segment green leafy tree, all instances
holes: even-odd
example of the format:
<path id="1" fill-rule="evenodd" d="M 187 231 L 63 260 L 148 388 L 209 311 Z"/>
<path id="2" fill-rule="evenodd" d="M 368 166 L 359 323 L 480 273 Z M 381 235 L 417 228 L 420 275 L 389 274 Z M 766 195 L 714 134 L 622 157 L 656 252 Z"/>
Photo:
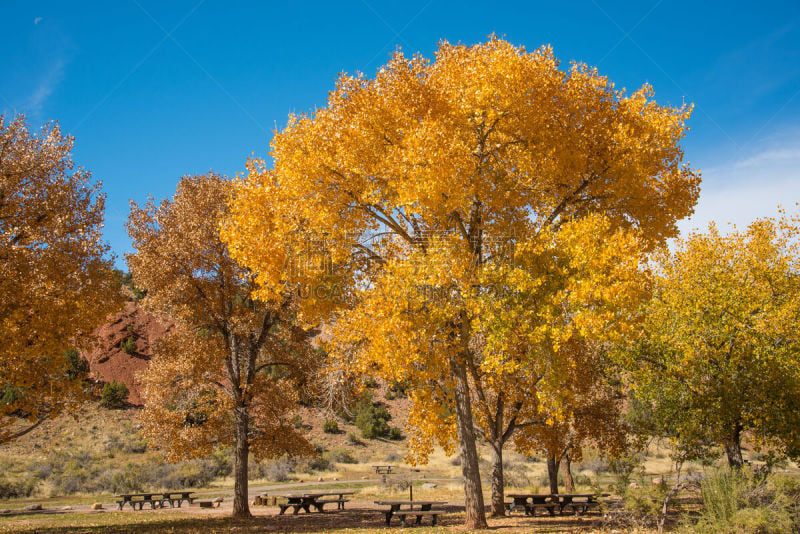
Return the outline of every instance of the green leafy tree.
<path id="1" fill-rule="evenodd" d="M 706 233 L 696 233 L 677 243 L 674 253 L 664 252 L 655 276 L 655 293 L 646 313 L 645 334 L 631 353 L 635 426 L 646 432 L 670 436 L 686 456 L 705 457 L 722 447 L 732 467 L 742 466 L 742 439 L 746 433 L 755 447 L 790 456 L 800 455 L 800 318 L 800 253 L 798 219 L 784 217 L 758 220 L 745 229 L 722 236 L 713 224 Z"/>

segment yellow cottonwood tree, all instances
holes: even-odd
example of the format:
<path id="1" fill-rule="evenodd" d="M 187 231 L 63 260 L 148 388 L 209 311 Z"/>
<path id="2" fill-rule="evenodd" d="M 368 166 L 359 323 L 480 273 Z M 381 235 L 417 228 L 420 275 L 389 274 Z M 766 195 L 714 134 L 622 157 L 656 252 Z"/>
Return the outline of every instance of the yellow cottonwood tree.
<path id="1" fill-rule="evenodd" d="M 666 251 L 661 255 L 655 279 L 654 298 L 647 308 L 644 339 L 631 352 L 633 394 L 655 423 L 652 431 L 672 438 L 681 451 L 703 455 L 711 454 L 709 449 L 722 447 L 732 468 L 743 465 L 741 442 L 745 434 L 756 447 L 792 457 L 800 456 L 800 420 L 797 409 L 800 396 L 800 219 L 783 215 L 778 219 L 758 219 L 746 228 L 722 235 L 712 223 L 706 233 L 694 233 L 677 243 L 673 253 Z"/>
<path id="2" fill-rule="evenodd" d="M 372 79 L 343 74 L 325 107 L 309 115 L 290 116 L 288 126 L 273 139 L 274 172 L 267 172 L 260 162 L 251 162 L 247 179 L 238 184 L 224 236 L 234 257 L 257 274 L 259 285 L 256 297 L 268 300 L 287 282 L 287 271 L 279 267 L 291 254 L 282 242 L 266 239 L 275 232 L 287 236 L 313 232 L 324 235 L 329 264 L 350 267 L 348 289 L 337 292 L 338 302 L 311 294 L 302 313 L 336 312 L 337 331 L 345 337 L 368 331 L 357 323 L 384 326 L 352 342 L 363 349 L 357 365 L 377 366 L 382 374 L 413 379 L 411 426 L 423 435 L 440 435 L 446 444 L 455 425 L 465 483 L 467 528 L 486 526 L 474 431 L 473 395 L 470 372 L 483 331 L 475 303 L 489 293 L 492 269 L 512 259 L 502 242 L 522 243 L 534 249 L 594 212 L 612 229 L 632 228 L 645 248 L 676 234 L 675 221 L 690 213 L 698 195 L 699 177 L 683 163 L 680 144 L 691 109 L 658 106 L 648 86 L 630 95 L 615 89 L 608 79 L 582 64 L 563 72 L 549 47 L 530 52 L 495 38 L 472 47 L 441 43 L 433 61 L 396 54 Z M 315 277 L 319 269 L 309 264 L 294 282 Z M 275 216 L 261 217 L 266 205 Z"/>
<path id="3" fill-rule="evenodd" d="M 83 347 L 92 331 L 123 304 L 118 282 L 110 260 L 106 258 L 109 249 L 102 239 L 105 196 L 100 193 L 100 183 L 92 183 L 89 172 L 75 167 L 71 159 L 72 138 L 63 136 L 57 124 L 46 124 L 38 134 L 30 131 L 22 114 L 10 120 L 0 114 L 0 444 L 28 432 L 48 418 L 77 409 L 86 398 L 80 381 L 71 371 L 65 352 L 73 346 Z"/>
<path id="4" fill-rule="evenodd" d="M 151 202 L 141 208 L 133 203 L 127 228 L 137 252 L 127 258 L 136 284 L 148 290 L 142 305 L 170 317 L 176 326 L 156 347 L 148 369 L 142 378 L 145 407 L 141 415 L 145 434 L 175 457 L 206 455 L 218 444 L 234 446 L 234 516 L 249 516 L 248 495 L 248 455 L 252 452 L 257 459 L 285 454 L 313 454 L 313 448 L 289 421 L 297 403 L 300 388 L 318 360 L 307 340 L 310 334 L 294 324 L 294 296 L 288 292 L 278 300 L 262 303 L 249 298 L 254 287 L 253 276 L 230 258 L 226 245 L 219 240 L 219 224 L 227 209 L 227 200 L 232 183 L 217 174 L 182 177 L 174 197 L 157 206 Z"/>

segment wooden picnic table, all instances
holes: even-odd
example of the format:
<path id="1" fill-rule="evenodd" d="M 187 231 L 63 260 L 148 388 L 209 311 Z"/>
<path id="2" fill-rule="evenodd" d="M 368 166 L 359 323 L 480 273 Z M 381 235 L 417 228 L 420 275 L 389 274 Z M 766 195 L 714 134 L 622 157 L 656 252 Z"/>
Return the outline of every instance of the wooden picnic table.
<path id="1" fill-rule="evenodd" d="M 311 513 L 311 507 L 314 507 L 318 512 L 323 513 L 325 504 L 337 503 L 337 510 L 344 510 L 344 503 L 349 500 L 344 498 L 347 495 L 354 495 L 354 491 L 337 490 L 329 492 L 313 492 L 298 494 L 283 494 L 279 496 L 287 498 L 287 503 L 279 504 L 280 511 L 278 515 L 283 515 L 288 508 L 293 508 L 293 515 L 297 515 L 302 508 L 306 513 Z M 332 499 L 323 499 L 329 496 L 335 496 L 338 498 Z"/>
<path id="2" fill-rule="evenodd" d="M 508 494 L 508 497 L 512 498 L 513 502 L 508 505 L 509 512 L 513 511 L 518 508 L 524 508 L 526 515 L 535 515 L 536 509 L 545 509 L 553 517 L 557 508 L 560 515 L 567 509 L 572 509 L 578 515 L 585 513 L 588 509 L 599 505 L 595 494 Z"/>
<path id="3" fill-rule="evenodd" d="M 163 491 L 161 492 L 135 493 L 114 495 L 121 500 L 116 501 L 121 511 L 126 503 L 135 511 L 138 504 L 138 510 L 142 510 L 144 503 L 150 504 L 151 509 L 155 509 L 157 504 L 162 508 L 167 501 L 173 508 L 176 504 L 180 508 L 183 501 L 192 502 L 194 498 L 192 496 L 194 492 L 190 491 Z"/>
<path id="4" fill-rule="evenodd" d="M 444 501 L 422 501 L 400 500 L 381 500 L 373 502 L 380 506 L 388 506 L 389 510 L 381 510 L 385 515 L 386 525 L 389 527 L 392 517 L 396 516 L 400 517 L 404 525 L 408 516 L 416 516 L 416 524 L 420 524 L 423 516 L 430 516 L 434 526 L 437 521 L 437 516 L 445 512 L 442 510 L 433 510 L 433 506 L 439 506 L 447 503 Z"/>
<path id="5" fill-rule="evenodd" d="M 375 470 L 376 474 L 392 474 L 394 469 L 397 467 L 393 465 L 374 465 L 373 467 Z"/>

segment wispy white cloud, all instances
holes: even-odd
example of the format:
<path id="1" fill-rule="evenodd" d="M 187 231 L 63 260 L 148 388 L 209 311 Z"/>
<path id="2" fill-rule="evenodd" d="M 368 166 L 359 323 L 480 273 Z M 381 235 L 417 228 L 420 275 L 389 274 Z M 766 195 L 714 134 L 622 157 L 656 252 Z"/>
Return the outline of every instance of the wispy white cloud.
<path id="1" fill-rule="evenodd" d="M 31 115 L 37 117 L 41 116 L 45 102 L 57 87 L 64 77 L 64 72 L 67 62 L 64 56 L 59 56 L 51 60 L 46 66 L 33 92 L 28 97 L 26 105 L 26 111 Z"/>
<path id="2" fill-rule="evenodd" d="M 779 206 L 790 212 L 800 211 L 796 204 L 800 201 L 800 136 L 788 139 L 773 140 L 773 145 L 751 155 L 707 171 L 703 173 L 703 187 L 694 215 L 678 224 L 683 234 L 695 229 L 704 230 L 710 221 L 715 221 L 722 232 L 731 224 L 743 228 L 757 218 L 777 215 Z"/>
<path id="3" fill-rule="evenodd" d="M 38 25 L 43 19 L 43 17 L 36 17 L 34 20 L 34 25 Z"/>

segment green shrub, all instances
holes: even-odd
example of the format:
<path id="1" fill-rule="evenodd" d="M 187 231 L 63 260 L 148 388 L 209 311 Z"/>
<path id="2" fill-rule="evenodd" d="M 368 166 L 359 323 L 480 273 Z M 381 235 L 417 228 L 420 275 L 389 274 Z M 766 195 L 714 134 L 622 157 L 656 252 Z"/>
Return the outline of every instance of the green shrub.
<path id="1" fill-rule="evenodd" d="M 339 427 L 337 421 L 332 419 L 329 419 L 324 421 L 323 428 L 323 432 L 330 434 L 335 434 L 339 433 Z"/>
<path id="2" fill-rule="evenodd" d="M 76 349 L 72 348 L 66 351 L 64 355 L 67 366 L 66 374 L 71 380 L 82 379 L 86 377 L 89 371 L 89 366 L 88 361 L 81 357 L 79 353 Z"/>
<path id="3" fill-rule="evenodd" d="M 403 438 L 402 430 L 400 428 L 396 427 L 391 427 L 388 434 L 388 438 L 392 440 L 402 440 Z"/>
<path id="4" fill-rule="evenodd" d="M 656 518 L 660 514 L 667 491 L 666 485 L 654 485 L 638 488 L 628 488 L 624 494 L 624 509 L 638 518 Z"/>
<path id="5" fill-rule="evenodd" d="M 371 389 L 375 389 L 379 387 L 378 383 L 375 379 L 371 377 L 367 377 L 364 382 L 364 386 Z"/>
<path id="6" fill-rule="evenodd" d="M 354 432 L 351 431 L 347 433 L 347 439 L 350 444 L 357 445 L 363 445 L 363 443 Z"/>
<path id="7" fill-rule="evenodd" d="M 737 532 L 751 532 L 767 534 L 789 532 L 797 532 L 800 528 L 797 512 L 800 507 L 800 488 L 797 481 L 782 475 L 757 476 L 747 470 L 735 471 L 725 469 L 718 471 L 705 479 L 701 484 L 701 494 L 703 502 L 703 508 L 696 524 L 684 525 L 692 532 L 707 534 L 719 534 Z"/>
<path id="8" fill-rule="evenodd" d="M 619 494 L 624 495 L 628 488 L 632 474 L 643 465 L 644 457 L 640 452 L 630 452 L 615 458 L 610 458 L 608 464 L 609 470 L 614 476 L 616 483 L 616 489 Z"/>
<path id="9" fill-rule="evenodd" d="M 23 498 L 30 497 L 36 489 L 38 481 L 34 479 L 10 481 L 3 477 L 0 477 L 0 499 Z"/>
<path id="10" fill-rule="evenodd" d="M 125 406 L 129 392 L 127 386 L 123 383 L 112 380 L 112 382 L 104 384 L 101 396 L 101 405 L 110 409 L 118 409 Z"/>
<path id="11" fill-rule="evenodd" d="M 331 461 L 326 455 L 320 454 L 315 456 L 302 458 L 298 459 L 296 466 L 296 472 L 305 472 L 310 473 L 316 471 L 329 471 L 334 467 Z"/>
<path id="12" fill-rule="evenodd" d="M 120 347 L 125 353 L 130 354 L 134 354 L 137 350 L 137 342 L 133 336 L 128 336 L 120 342 Z"/>
<path id="13" fill-rule="evenodd" d="M 355 425 L 360 429 L 362 437 L 366 439 L 373 439 L 388 436 L 390 429 L 388 421 L 392 418 L 387 409 L 384 405 L 369 402 L 361 404 L 355 418 Z"/>
<path id="14" fill-rule="evenodd" d="M 352 454 L 349 450 L 340 448 L 338 449 L 334 449 L 326 453 L 327 458 L 332 462 L 338 463 L 349 464 L 355 464 L 359 462 Z"/>

